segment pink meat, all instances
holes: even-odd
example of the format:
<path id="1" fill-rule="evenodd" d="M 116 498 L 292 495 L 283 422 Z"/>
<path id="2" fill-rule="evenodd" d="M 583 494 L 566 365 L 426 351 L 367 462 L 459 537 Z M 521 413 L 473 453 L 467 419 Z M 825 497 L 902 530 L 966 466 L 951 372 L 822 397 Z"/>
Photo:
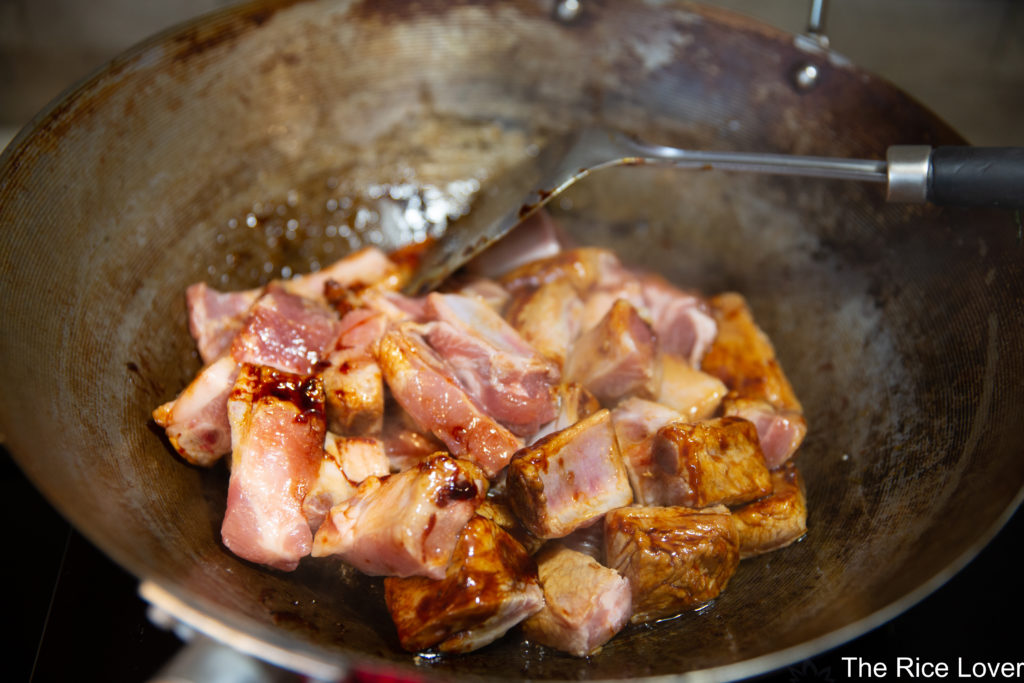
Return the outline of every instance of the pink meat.
<path id="1" fill-rule="evenodd" d="M 537 260 L 552 257 L 562 251 L 567 239 L 558 226 L 548 213 L 542 210 L 537 212 L 496 243 L 489 247 L 466 265 L 467 272 L 478 277 L 498 277 L 514 269 Z"/>
<path id="2" fill-rule="evenodd" d="M 165 430 L 170 443 L 183 458 L 194 465 L 209 466 L 231 450 L 231 428 L 228 418 L 227 401 L 238 373 L 238 365 L 228 356 L 224 356 L 203 368 L 175 400 L 162 405 L 153 412 L 154 421 Z"/>
<path id="3" fill-rule="evenodd" d="M 310 299 L 323 300 L 325 296 L 325 287 L 329 281 L 333 287 L 348 289 L 362 289 L 373 285 L 385 289 L 396 289 L 402 285 L 402 273 L 398 266 L 382 251 L 375 247 L 366 247 L 346 256 L 316 272 L 286 281 L 284 285 L 289 292 Z"/>
<path id="4" fill-rule="evenodd" d="M 344 437 L 328 432 L 325 440 L 323 457 L 320 462 L 317 476 L 303 500 L 303 512 L 312 530 L 317 530 L 331 508 L 353 496 L 359 484 L 370 476 L 386 476 L 389 472 L 389 463 L 379 439 L 364 437 Z"/>
<path id="5" fill-rule="evenodd" d="M 513 434 L 488 415 L 460 384 L 444 361 L 432 350 L 418 333 L 414 324 L 406 323 L 390 329 L 381 340 L 378 357 L 385 380 L 397 402 L 411 415 L 420 428 L 431 432 L 445 444 L 453 455 L 472 459 L 492 477 L 502 469 L 521 444 Z"/>
<path id="6" fill-rule="evenodd" d="M 327 356 L 327 366 L 321 373 L 325 388 L 328 423 L 331 430 L 345 435 L 380 435 L 383 426 L 384 392 L 382 373 L 376 359 L 376 348 L 387 327 L 387 321 L 384 315 L 367 308 L 353 309 L 343 317 L 340 324 L 342 331 L 334 350 Z"/>
<path id="7" fill-rule="evenodd" d="M 656 344 L 651 329 L 627 300 L 619 299 L 596 325 L 580 337 L 573 346 L 565 365 L 565 374 L 568 381 L 579 382 L 604 403 L 613 403 L 626 395 L 635 395 L 647 398 L 653 397 L 658 387 L 656 373 Z"/>
<path id="8" fill-rule="evenodd" d="M 488 414 L 520 436 L 529 435 L 557 415 L 557 407 L 554 390 L 558 383 L 560 374 L 556 366 L 527 344 L 517 332 L 486 304 L 477 299 L 452 294 L 446 295 L 433 293 L 427 296 L 427 313 L 438 322 L 428 326 L 427 341 L 449 365 L 467 392 L 476 399 Z"/>
<path id="9" fill-rule="evenodd" d="M 741 417 L 754 423 L 767 466 L 771 469 L 779 468 L 792 457 L 806 436 L 807 426 L 806 420 L 801 413 L 795 410 L 776 408 L 766 401 L 728 396 L 723 403 L 723 411 L 725 415 Z"/>
<path id="10" fill-rule="evenodd" d="M 637 502 L 644 505 L 654 504 L 660 499 L 662 487 L 661 480 L 662 474 L 653 457 L 653 443 L 660 428 L 683 417 L 678 412 L 658 403 L 636 398 L 630 398 L 621 402 L 611 413 L 611 417 L 622 457 Z"/>
<path id="11" fill-rule="evenodd" d="M 556 543 L 547 547 L 537 555 L 538 574 L 546 603 L 542 609 L 523 622 L 523 630 L 528 639 L 580 657 L 592 654 L 615 635 L 629 620 L 632 614 L 632 596 L 629 582 L 614 569 L 603 566 L 591 557 Z"/>
<path id="12" fill-rule="evenodd" d="M 654 332 L 658 339 L 661 351 L 684 357 L 695 368 L 699 368 L 701 360 L 713 342 L 717 333 L 717 325 L 706 302 L 698 296 L 679 290 L 660 277 L 648 275 L 641 278 L 643 296 Z"/>
<path id="13" fill-rule="evenodd" d="M 276 286 L 270 286 L 251 308 L 241 329 L 232 342 L 231 353 L 236 362 L 272 367 L 282 371 L 305 375 L 312 374 L 317 364 L 334 345 L 341 331 L 337 315 L 324 304 L 289 293 Z"/>
<path id="14" fill-rule="evenodd" d="M 201 282 L 189 286 L 186 291 L 186 297 L 189 316 L 189 329 L 204 363 L 210 363 L 229 349 L 233 338 L 241 328 L 248 310 L 258 297 L 261 290 L 255 289 L 239 292 L 222 292 L 210 287 L 205 283 Z"/>
<path id="15" fill-rule="evenodd" d="M 609 510 L 629 504 L 634 499 L 626 471 L 622 463 L 608 410 L 601 411 L 518 452 L 510 463 L 506 475 L 506 488 L 511 507 L 531 533 L 540 538 L 560 538 L 583 526 L 592 523 Z"/>
<path id="16" fill-rule="evenodd" d="M 293 570 L 312 547 L 312 534 L 301 505 L 316 477 L 323 454 L 325 423 L 322 385 L 319 380 L 258 366 L 243 365 L 228 402 L 232 441 L 232 460 L 227 506 L 221 530 L 223 543 L 233 552 L 244 559 L 288 571 Z"/>
<path id="17" fill-rule="evenodd" d="M 312 554 L 317 557 L 335 555 L 369 575 L 422 576 L 437 579 L 443 578 L 459 533 L 486 495 L 487 479 L 482 470 L 469 462 L 438 454 L 407 471 L 385 477 L 369 477 L 359 487 L 355 495 L 332 509 L 316 534 Z"/>

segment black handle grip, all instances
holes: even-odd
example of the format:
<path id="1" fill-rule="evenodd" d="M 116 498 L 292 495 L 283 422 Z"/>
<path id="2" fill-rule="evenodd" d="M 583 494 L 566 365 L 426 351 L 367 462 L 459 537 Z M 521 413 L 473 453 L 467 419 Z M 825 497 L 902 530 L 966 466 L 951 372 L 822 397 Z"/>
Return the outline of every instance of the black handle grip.
<path id="1" fill-rule="evenodd" d="M 931 154 L 931 171 L 928 184 L 928 200 L 938 205 L 981 206 L 1007 208 L 1024 208 L 1024 147 L 957 147 L 936 147 Z"/>

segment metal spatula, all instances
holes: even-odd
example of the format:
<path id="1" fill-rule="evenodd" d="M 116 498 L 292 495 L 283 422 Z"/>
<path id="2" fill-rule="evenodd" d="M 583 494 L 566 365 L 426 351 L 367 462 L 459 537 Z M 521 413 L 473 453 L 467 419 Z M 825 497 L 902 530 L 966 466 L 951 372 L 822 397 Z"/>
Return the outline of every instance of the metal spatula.
<path id="1" fill-rule="evenodd" d="M 598 129 L 586 129 L 551 141 L 534 156 L 503 174 L 478 194 L 469 212 L 448 226 L 444 238 L 429 246 L 422 254 L 419 268 L 404 290 L 416 295 L 438 286 L 445 278 L 573 184 L 596 171 L 617 165 L 656 165 L 692 169 L 710 169 L 887 183 L 887 201 L 947 205 L 1016 208 L 1024 207 L 1024 148 L 931 147 L 914 145 L 889 146 L 885 160 L 873 160 L 752 153 L 696 151 L 642 143 L 619 133 Z"/>

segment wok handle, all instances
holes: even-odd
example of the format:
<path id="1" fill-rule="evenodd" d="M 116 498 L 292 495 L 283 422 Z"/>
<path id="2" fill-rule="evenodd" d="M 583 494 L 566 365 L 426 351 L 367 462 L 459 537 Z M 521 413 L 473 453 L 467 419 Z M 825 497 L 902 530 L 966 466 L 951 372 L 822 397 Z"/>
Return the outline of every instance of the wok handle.
<path id="1" fill-rule="evenodd" d="M 932 171 L 929 186 L 928 199 L 934 204 L 964 206 L 983 206 L 1007 208 L 1024 208 L 1024 148 L 1006 147 L 938 147 L 931 154 Z"/>
<path id="2" fill-rule="evenodd" d="M 887 152 L 888 200 L 897 202 L 930 203 L 948 206 L 1010 208 L 1015 209 L 1024 208 L 1024 147 L 987 147 L 953 146 L 933 148 L 926 146 L 893 146 Z"/>

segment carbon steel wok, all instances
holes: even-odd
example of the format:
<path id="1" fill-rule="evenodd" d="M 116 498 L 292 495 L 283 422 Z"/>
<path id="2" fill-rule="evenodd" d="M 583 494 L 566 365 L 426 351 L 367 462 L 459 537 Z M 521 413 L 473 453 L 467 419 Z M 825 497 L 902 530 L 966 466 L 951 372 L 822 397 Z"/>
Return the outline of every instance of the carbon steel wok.
<path id="1" fill-rule="evenodd" d="M 798 458 L 808 484 L 810 532 L 803 543 L 745 563 L 722 596 L 704 612 L 624 632 L 588 661 L 526 645 L 514 636 L 471 655 L 429 661 L 400 651 L 376 583 L 312 560 L 290 574 L 261 570 L 231 556 L 218 541 L 227 475 L 185 466 L 150 427 L 150 410 L 182 389 L 200 365 L 187 332 L 183 290 L 196 280 L 237 288 L 338 257 L 359 240 L 393 247 L 423 235 L 446 197 L 456 202 L 549 133 L 592 122 L 675 146 L 870 157 L 894 143 L 962 143 L 947 126 L 899 91 L 832 55 L 799 47 L 791 37 L 729 14 L 665 2 L 593 2 L 570 24 L 554 19 L 549 2 L 323 2 L 249 4 L 160 35 L 110 63 L 39 115 L 3 156 L 0 183 L 2 298 L 0 425 L 7 445 L 31 480 L 88 537 L 182 615 L 242 647 L 299 666 L 347 661 L 444 675 L 599 679 L 704 672 L 715 678 L 748 675 L 812 655 L 880 624 L 928 593 L 970 559 L 1015 508 L 1024 482 L 1024 262 L 1017 228 L 1010 214 L 886 206 L 876 188 L 848 184 L 644 169 L 609 170 L 578 187 L 555 209 L 577 239 L 618 249 L 626 260 L 660 271 L 680 284 L 743 291 L 773 340 L 808 413 L 811 430 Z M 806 92 L 792 85 L 791 72 L 808 61 L 822 72 L 819 86 Z"/>

